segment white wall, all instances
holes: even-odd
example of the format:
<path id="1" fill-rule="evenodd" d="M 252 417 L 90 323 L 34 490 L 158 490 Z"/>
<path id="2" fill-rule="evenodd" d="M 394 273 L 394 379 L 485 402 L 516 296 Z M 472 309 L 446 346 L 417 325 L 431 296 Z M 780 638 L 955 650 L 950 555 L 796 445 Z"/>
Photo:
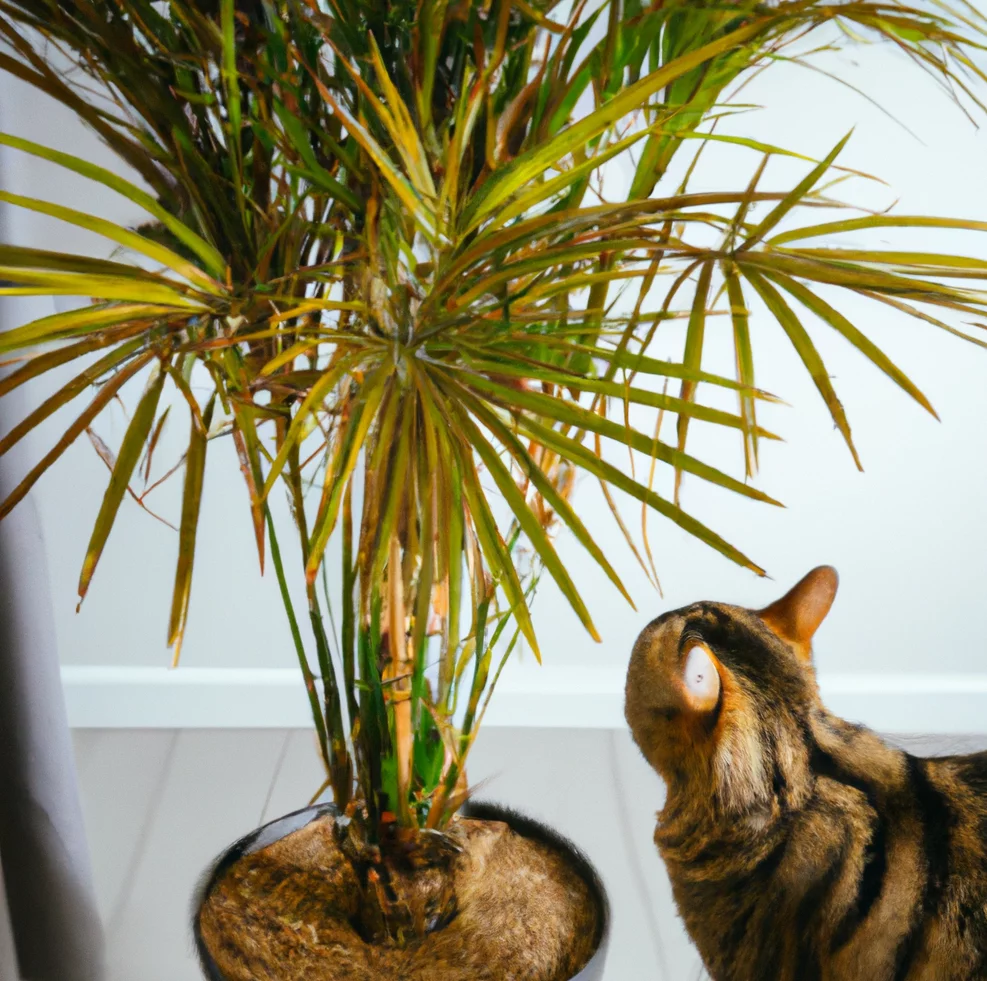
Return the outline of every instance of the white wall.
<path id="1" fill-rule="evenodd" d="M 812 332 L 845 404 L 866 471 L 858 474 L 811 383 L 778 329 L 762 315 L 755 318 L 754 337 L 760 384 L 792 404 L 764 411 L 762 421 L 788 442 L 764 446 L 758 486 L 786 503 L 786 511 L 750 502 L 687 478 L 683 503 L 763 565 L 774 579 L 759 581 L 653 515 L 649 524 L 665 597 L 655 596 L 627 552 L 597 489 L 585 483 L 575 498 L 614 555 L 639 606 L 632 612 L 567 539 L 559 546 L 590 601 L 605 644 L 593 644 L 550 584 L 538 595 L 536 614 L 546 658 L 554 664 L 622 666 L 638 629 L 660 612 L 704 597 L 755 605 L 768 601 L 816 563 L 833 563 L 842 574 L 841 594 L 817 644 L 821 670 L 846 672 L 983 671 L 987 646 L 980 629 L 987 578 L 987 517 L 984 512 L 987 438 L 987 353 L 876 305 L 846 302 L 841 307 L 891 355 L 932 400 L 943 422 L 930 418 L 841 339 L 820 326 Z M 793 66 L 778 66 L 745 90 L 744 101 L 767 107 L 727 123 L 721 131 L 752 136 L 820 157 L 853 125 L 857 127 L 843 162 L 886 179 L 889 187 L 857 184 L 853 197 L 883 207 L 899 197 L 898 211 L 987 219 L 987 192 L 983 180 L 986 140 L 927 79 L 895 53 L 873 47 L 818 62 L 869 92 L 917 133 L 914 137 L 874 107 L 834 81 Z M 62 663 L 162 665 L 176 535 L 126 501 L 81 614 L 75 612 L 77 574 L 108 473 L 87 443 L 79 443 L 35 490 L 45 529 Z M 292 666 L 293 656 L 272 574 L 259 579 L 242 485 L 230 446 L 215 446 L 207 477 L 197 566 L 184 664 L 200 666 Z M 125 201 L 28 157 L 4 151 L 0 157 L 4 188 L 96 210 L 119 221 L 139 218 Z M 4 77 L 0 90 L 9 127 L 15 133 L 105 161 L 105 151 L 60 108 Z M 107 253 L 105 242 L 32 216 L 11 214 L 8 227 L 17 242 Z M 700 181 L 703 186 L 738 185 L 757 162 L 749 151 L 711 147 Z M 693 423 L 690 448 L 741 477 L 740 445 Z M 965 233 L 929 234 L 905 243 L 943 251 L 987 255 L 987 242 Z M 708 331 L 715 349 L 705 368 L 730 373 L 731 355 L 727 322 L 712 319 Z M 683 328 L 663 327 L 655 354 L 679 354 Z M 178 514 L 180 481 L 174 481 L 156 502 L 173 518 Z M 180 416 L 160 456 L 174 456 L 186 426 Z M 45 452 L 55 427 L 47 426 L 31 438 L 32 456 Z M 4 299 L 4 323 L 28 317 L 27 307 Z M 111 445 L 122 433 L 123 415 L 99 429 Z M 770 169 L 787 186 L 807 164 Z M 640 509 L 634 504 L 625 514 L 636 526 Z"/>

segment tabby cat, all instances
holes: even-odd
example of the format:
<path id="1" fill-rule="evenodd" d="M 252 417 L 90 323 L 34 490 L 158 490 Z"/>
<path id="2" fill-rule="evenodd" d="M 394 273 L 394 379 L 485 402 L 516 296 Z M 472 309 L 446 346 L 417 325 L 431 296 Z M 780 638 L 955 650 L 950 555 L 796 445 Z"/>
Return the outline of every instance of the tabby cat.
<path id="1" fill-rule="evenodd" d="M 926 759 L 890 747 L 869 730 L 834 717 L 821 703 L 812 662 L 811 640 L 834 600 L 838 577 L 831 567 L 815 568 L 783 598 L 759 612 L 707 601 L 662 615 L 643 630 L 634 647 L 626 683 L 626 717 L 638 746 L 668 787 L 654 837 L 669 873 L 678 909 L 714 981 L 969 981 L 987 978 L 987 753 Z"/>

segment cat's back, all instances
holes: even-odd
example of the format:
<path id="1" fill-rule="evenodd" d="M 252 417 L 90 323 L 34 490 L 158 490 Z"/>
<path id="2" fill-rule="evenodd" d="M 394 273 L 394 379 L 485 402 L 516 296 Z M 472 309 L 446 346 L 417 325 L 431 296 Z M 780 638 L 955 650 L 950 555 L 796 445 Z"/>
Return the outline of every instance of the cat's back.
<path id="1" fill-rule="evenodd" d="M 915 790 L 921 808 L 924 797 L 924 825 L 922 837 L 925 871 L 922 906 L 926 921 L 924 946 L 928 954 L 928 968 L 915 976 L 932 981 L 949 978 L 987 979 L 987 751 L 972 754 L 926 758 L 915 762 L 924 772 L 927 783 L 920 781 Z M 954 974 L 944 973 L 947 963 Z"/>
<path id="2" fill-rule="evenodd" d="M 681 850 L 668 825 L 655 836 L 668 865 L 681 912 L 716 981 L 973 981 L 987 981 L 987 752 L 963 756 L 922 758 L 887 747 L 873 734 L 828 718 L 810 742 L 811 790 L 803 804 L 781 817 L 769 835 L 733 824 L 709 829 L 700 842 L 693 835 Z"/>
<path id="3" fill-rule="evenodd" d="M 847 840 L 847 854 L 860 849 L 860 863 L 851 863 L 846 901 L 820 905 L 817 934 L 821 978 L 844 981 L 987 981 L 987 751 L 963 756 L 921 757 L 888 749 L 899 761 L 890 770 L 877 766 L 871 752 L 860 752 L 861 744 L 873 744 L 876 737 L 863 731 L 848 743 L 849 772 L 866 799 L 865 820 L 834 822 L 834 832 Z M 825 775 L 837 786 L 848 778 L 838 767 Z M 797 966 L 793 978 L 802 976 L 802 968 Z"/>
<path id="4" fill-rule="evenodd" d="M 892 750 L 874 752 L 876 737 L 862 729 L 845 742 L 847 753 L 833 768 L 827 754 L 816 758 L 818 791 L 807 811 L 829 795 L 845 801 L 848 787 L 854 787 L 863 796 L 856 813 L 831 822 L 831 854 L 846 857 L 841 871 L 836 861 L 826 871 L 812 870 L 833 882 L 829 897 L 816 892 L 815 954 L 810 963 L 796 964 L 792 980 L 810 976 L 835 981 L 987 981 L 987 751 L 963 756 L 921 757 Z"/>

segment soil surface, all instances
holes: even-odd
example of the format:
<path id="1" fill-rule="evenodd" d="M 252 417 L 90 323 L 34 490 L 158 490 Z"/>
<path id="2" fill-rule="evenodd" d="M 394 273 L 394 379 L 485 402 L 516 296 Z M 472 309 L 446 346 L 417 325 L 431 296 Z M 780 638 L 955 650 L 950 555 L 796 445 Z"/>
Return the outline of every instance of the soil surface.
<path id="1" fill-rule="evenodd" d="M 570 981 L 594 953 L 599 939 L 601 913 L 590 888 L 557 847 L 520 836 L 503 823 L 460 819 L 466 845 L 454 868 L 458 912 L 449 924 L 405 949 L 366 943 L 349 921 L 356 911 L 358 891 L 355 875 L 336 844 L 331 816 L 325 815 L 267 847 L 239 859 L 215 885 L 199 913 L 199 927 L 203 941 L 228 981 Z"/>

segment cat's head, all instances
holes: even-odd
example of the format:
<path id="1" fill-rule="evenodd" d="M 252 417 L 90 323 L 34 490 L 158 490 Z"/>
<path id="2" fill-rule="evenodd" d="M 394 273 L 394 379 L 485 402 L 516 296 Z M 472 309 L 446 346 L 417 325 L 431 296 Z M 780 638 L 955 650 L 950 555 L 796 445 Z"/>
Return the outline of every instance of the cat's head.
<path id="1" fill-rule="evenodd" d="M 810 641 L 835 599 L 838 581 L 835 569 L 825 566 L 813 570 L 782 598 L 761 611 L 704 601 L 662 615 L 648 625 L 635 642 L 627 676 L 625 714 L 634 738 L 646 758 L 672 787 L 693 778 L 744 810 L 766 795 L 770 796 L 772 779 L 776 780 L 779 754 L 800 754 L 805 714 L 819 702 Z"/>

